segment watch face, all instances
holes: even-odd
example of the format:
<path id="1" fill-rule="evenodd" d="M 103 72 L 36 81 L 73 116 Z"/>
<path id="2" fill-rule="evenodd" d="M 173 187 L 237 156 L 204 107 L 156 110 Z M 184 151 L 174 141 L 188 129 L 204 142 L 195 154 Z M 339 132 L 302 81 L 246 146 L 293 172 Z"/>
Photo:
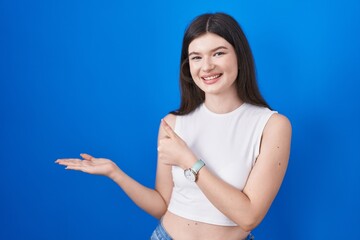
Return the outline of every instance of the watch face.
<path id="1" fill-rule="evenodd" d="M 194 172 L 190 169 L 186 169 L 184 172 L 185 177 L 189 180 L 193 182 L 197 181 L 196 180 L 196 176 Z"/>

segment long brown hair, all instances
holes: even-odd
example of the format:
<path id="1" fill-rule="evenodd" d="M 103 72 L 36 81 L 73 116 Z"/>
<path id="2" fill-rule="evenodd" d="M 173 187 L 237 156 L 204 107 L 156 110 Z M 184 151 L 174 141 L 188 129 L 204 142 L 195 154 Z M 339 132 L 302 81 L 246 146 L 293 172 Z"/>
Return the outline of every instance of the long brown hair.
<path id="1" fill-rule="evenodd" d="M 237 55 L 238 67 L 238 75 L 236 81 L 237 92 L 240 99 L 245 102 L 264 107 L 270 108 L 260 93 L 256 79 L 255 66 L 252 53 L 248 42 L 245 35 L 237 21 L 232 17 L 224 13 L 217 13 L 211 14 L 207 13 L 196 17 L 189 25 L 184 34 L 182 45 L 180 68 L 180 81 L 181 101 L 179 109 L 170 113 L 177 115 L 184 115 L 189 113 L 196 109 L 205 99 L 205 93 L 196 85 L 191 76 L 190 71 L 188 55 L 188 48 L 190 43 L 196 38 L 208 33 L 213 33 L 223 38 L 233 46 Z"/>

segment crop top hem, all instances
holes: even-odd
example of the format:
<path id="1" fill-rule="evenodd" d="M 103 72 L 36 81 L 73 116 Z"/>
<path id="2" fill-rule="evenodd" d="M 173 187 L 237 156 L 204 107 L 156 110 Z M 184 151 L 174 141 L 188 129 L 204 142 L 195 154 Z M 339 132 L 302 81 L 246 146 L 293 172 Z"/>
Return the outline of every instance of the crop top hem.
<path id="1" fill-rule="evenodd" d="M 227 221 L 217 221 L 214 219 L 210 219 L 203 216 L 193 215 L 188 213 L 180 212 L 182 211 L 177 211 L 169 206 L 168 211 L 176 215 L 189 220 L 201 222 L 209 224 L 217 225 L 222 226 L 238 226 L 237 224 L 229 220 Z"/>

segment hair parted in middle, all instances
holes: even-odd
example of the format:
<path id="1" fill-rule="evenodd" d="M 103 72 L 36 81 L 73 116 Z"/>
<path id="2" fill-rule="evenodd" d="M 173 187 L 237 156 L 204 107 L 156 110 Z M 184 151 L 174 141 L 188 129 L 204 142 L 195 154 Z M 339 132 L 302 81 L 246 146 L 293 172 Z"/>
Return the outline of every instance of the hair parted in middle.
<path id="1" fill-rule="evenodd" d="M 205 94 L 195 83 L 191 76 L 190 71 L 188 53 L 188 49 L 191 42 L 195 39 L 207 33 L 213 33 L 223 38 L 233 46 L 236 53 L 238 65 L 238 75 L 236 81 L 237 92 L 240 99 L 244 102 L 250 103 L 259 106 L 270 108 L 260 93 L 256 79 L 255 66 L 252 53 L 246 37 L 243 31 L 237 21 L 229 15 L 224 13 L 207 13 L 198 16 L 192 21 L 185 31 L 182 44 L 180 67 L 180 81 L 181 101 L 179 109 L 170 113 L 177 115 L 184 115 L 189 113 L 196 109 L 199 105 L 203 103 L 205 99 Z"/>

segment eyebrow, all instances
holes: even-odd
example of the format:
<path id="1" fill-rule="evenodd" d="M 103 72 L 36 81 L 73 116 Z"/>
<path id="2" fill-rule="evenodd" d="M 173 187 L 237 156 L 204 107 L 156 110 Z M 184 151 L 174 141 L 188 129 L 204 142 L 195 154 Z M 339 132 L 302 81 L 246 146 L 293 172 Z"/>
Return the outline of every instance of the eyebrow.
<path id="1" fill-rule="evenodd" d="M 210 52 L 214 52 L 220 49 L 225 49 L 225 50 L 229 49 L 224 46 L 220 46 L 215 48 L 211 50 L 210 51 Z M 190 53 L 189 52 L 188 57 L 192 55 L 198 55 L 201 53 L 197 52 L 194 51 Z"/>

